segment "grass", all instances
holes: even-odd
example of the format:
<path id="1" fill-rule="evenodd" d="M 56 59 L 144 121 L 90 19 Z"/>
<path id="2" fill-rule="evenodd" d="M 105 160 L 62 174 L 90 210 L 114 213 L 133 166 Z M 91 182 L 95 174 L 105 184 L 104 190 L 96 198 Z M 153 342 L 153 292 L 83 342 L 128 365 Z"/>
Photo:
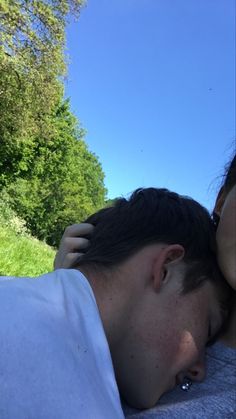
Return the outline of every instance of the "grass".
<path id="1" fill-rule="evenodd" d="M 36 276 L 53 270 L 53 262 L 55 255 L 55 250 L 44 243 L 30 236 L 19 234 L 9 227 L 0 225 L 0 276 Z"/>

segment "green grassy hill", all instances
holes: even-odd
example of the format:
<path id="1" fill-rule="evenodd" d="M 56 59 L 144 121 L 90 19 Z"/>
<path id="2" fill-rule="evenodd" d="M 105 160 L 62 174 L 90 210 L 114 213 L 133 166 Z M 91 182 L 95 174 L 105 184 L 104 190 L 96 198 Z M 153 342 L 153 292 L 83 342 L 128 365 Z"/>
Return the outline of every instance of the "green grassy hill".
<path id="1" fill-rule="evenodd" d="M 36 276 L 53 270 L 53 262 L 55 255 L 55 250 L 44 243 L 28 235 L 19 234 L 15 230 L 8 226 L 0 225 L 0 275 L 21 276 Z"/>

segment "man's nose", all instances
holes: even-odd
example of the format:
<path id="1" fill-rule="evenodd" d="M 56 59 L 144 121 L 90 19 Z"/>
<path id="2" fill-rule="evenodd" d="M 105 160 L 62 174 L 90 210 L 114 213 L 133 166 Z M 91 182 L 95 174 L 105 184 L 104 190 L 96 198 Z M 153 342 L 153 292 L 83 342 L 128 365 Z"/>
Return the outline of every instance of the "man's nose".
<path id="1" fill-rule="evenodd" d="M 180 383 L 180 384 L 184 382 L 184 378 L 188 378 L 192 381 L 200 381 L 204 380 L 205 376 L 205 357 L 203 354 L 192 366 L 187 369 L 182 371 L 182 372 L 177 375 L 177 382 Z"/>
<path id="2" fill-rule="evenodd" d="M 199 382 L 204 380 L 206 373 L 205 364 L 205 360 L 202 358 L 199 360 L 191 367 L 186 371 L 185 376 L 189 378 L 192 381 L 197 381 Z"/>

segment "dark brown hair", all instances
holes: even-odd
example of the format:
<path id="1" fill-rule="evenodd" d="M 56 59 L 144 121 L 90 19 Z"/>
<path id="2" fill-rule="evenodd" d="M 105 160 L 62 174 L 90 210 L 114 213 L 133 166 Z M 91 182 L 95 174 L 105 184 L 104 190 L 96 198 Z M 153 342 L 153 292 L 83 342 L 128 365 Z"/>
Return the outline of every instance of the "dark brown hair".
<path id="1" fill-rule="evenodd" d="M 116 267 L 147 245 L 158 243 L 173 244 L 181 244 L 185 250 L 185 260 L 187 269 L 184 282 L 184 292 L 188 292 L 198 287 L 207 279 L 221 282 L 222 278 L 216 259 L 216 245 L 214 224 L 207 210 L 191 198 L 179 195 L 166 189 L 147 188 L 145 189 L 138 189 L 127 199 L 121 198 L 116 200 L 113 206 L 103 209 L 88 218 L 86 222 L 96 226 L 90 240 L 90 246 L 84 255 L 79 258 L 76 265 L 80 267 L 87 265 L 94 268 L 107 269 Z"/>
<path id="2" fill-rule="evenodd" d="M 218 203 L 221 201 L 221 205 L 223 205 L 223 203 L 226 197 L 233 187 L 235 186 L 236 182 L 236 154 L 235 154 L 230 162 L 226 167 L 225 172 L 223 179 L 223 183 L 218 193 L 216 200 L 216 208 Z M 212 215 L 215 226 L 217 229 L 220 218 L 220 217 L 216 210 L 213 210 L 213 211 Z"/>
<path id="3" fill-rule="evenodd" d="M 225 189 L 226 194 L 228 194 L 232 188 L 233 188 L 236 183 L 236 156 L 235 154 L 231 161 L 226 168 L 224 179 L 224 182 L 222 187 Z"/>

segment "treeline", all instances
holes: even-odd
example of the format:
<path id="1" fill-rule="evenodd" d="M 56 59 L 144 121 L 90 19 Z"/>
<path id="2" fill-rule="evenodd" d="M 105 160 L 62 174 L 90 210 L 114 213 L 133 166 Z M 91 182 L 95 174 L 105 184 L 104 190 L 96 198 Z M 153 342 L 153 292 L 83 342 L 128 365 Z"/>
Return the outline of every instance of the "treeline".
<path id="1" fill-rule="evenodd" d="M 83 0 L 0 0 L 0 167 L 0 187 L 1 199 L 15 211 L 19 217 L 23 218 L 32 234 L 52 245 L 57 245 L 66 225 L 83 220 L 88 215 L 104 205 L 106 194 L 103 171 L 98 159 L 88 148 L 84 139 L 85 134 L 79 122 L 70 110 L 70 101 L 64 99 L 64 80 L 66 73 L 65 42 L 65 28 L 68 15 L 78 18 L 82 6 Z"/>

